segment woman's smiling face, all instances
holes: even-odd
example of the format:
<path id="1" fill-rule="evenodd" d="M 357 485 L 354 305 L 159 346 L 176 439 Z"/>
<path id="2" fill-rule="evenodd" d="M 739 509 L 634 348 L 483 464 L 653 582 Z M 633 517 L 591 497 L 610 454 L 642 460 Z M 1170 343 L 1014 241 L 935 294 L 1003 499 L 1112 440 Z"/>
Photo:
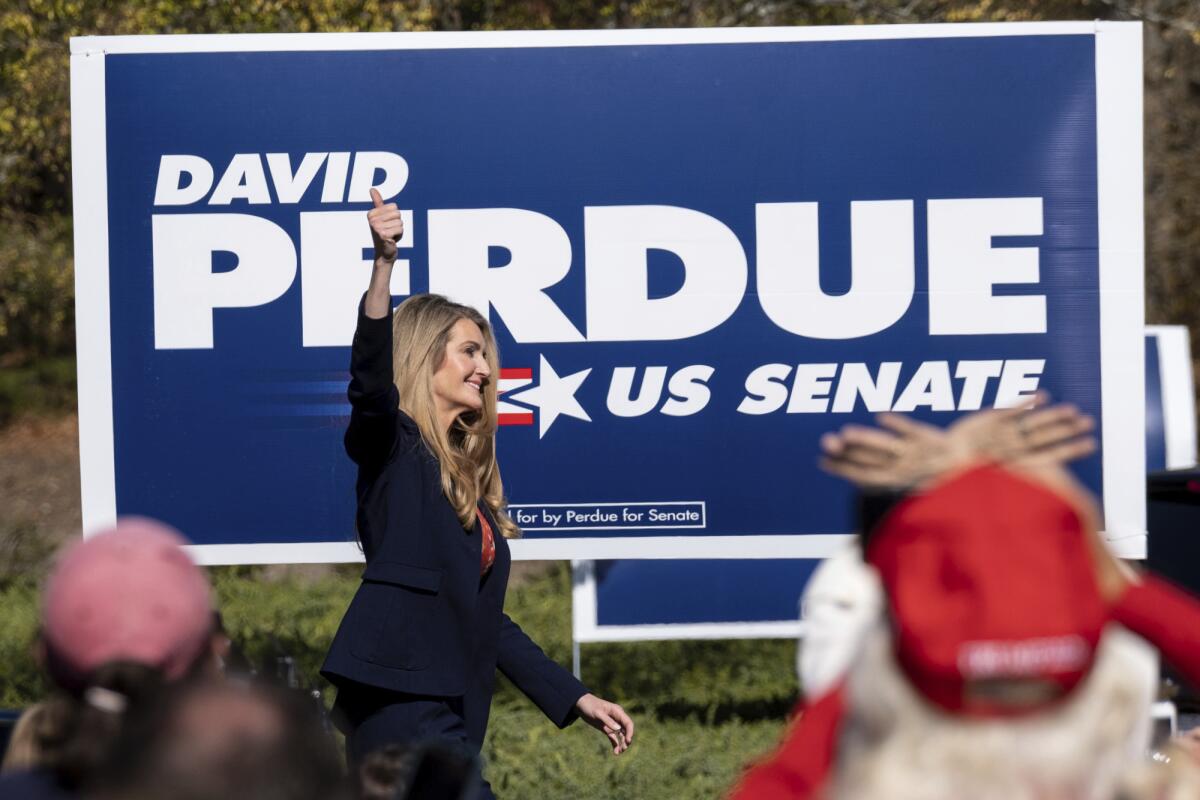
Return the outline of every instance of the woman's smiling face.
<path id="1" fill-rule="evenodd" d="M 477 324 L 469 319 L 461 318 L 452 326 L 443 361 L 433 375 L 432 389 L 439 419 L 447 428 L 462 413 L 483 409 L 483 389 L 490 378 L 491 371 L 486 360 L 485 337 Z"/>

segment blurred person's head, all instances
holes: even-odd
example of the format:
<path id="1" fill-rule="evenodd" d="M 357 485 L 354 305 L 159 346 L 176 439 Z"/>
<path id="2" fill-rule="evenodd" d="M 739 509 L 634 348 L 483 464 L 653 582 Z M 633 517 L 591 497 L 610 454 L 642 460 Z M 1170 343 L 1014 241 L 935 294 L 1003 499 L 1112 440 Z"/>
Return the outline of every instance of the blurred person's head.
<path id="1" fill-rule="evenodd" d="M 862 800 L 1099 800 L 1110 800 L 1128 773 L 1145 760 L 1149 715 L 1157 680 L 1157 662 L 1144 643 L 1117 627 L 1107 631 L 1098 644 L 1093 664 L 1086 677 L 1063 698 L 1017 716 L 975 716 L 945 711 L 916 689 L 897 662 L 888 630 L 880 628 L 868 641 L 846 685 L 851 708 L 839 745 L 839 757 L 830 798 Z"/>
<path id="2" fill-rule="evenodd" d="M 142 704 L 154 702 L 163 684 L 203 672 L 212 662 L 210 644 L 213 602 L 207 578 L 182 548 L 187 540 L 169 527 L 148 519 L 126 518 L 111 529 L 69 546 L 56 561 L 43 592 L 39 656 L 57 690 L 34 721 L 33 734 L 41 753 L 39 766 L 52 772 L 60 784 L 69 789 L 82 786 L 103 763 L 128 714 Z"/>
<path id="3" fill-rule="evenodd" d="M 36 767 L 51 772 L 59 784 L 66 789 L 76 789 L 85 786 L 109 757 L 113 743 L 120 732 L 131 709 L 156 703 L 163 686 L 162 674 L 152 667 L 127 661 L 112 661 L 104 664 L 89 674 L 86 684 L 76 694 L 60 691 L 50 697 L 34 720 L 33 733 L 39 753 L 39 762 Z"/>
<path id="4" fill-rule="evenodd" d="M 475 796 L 481 781 L 477 757 L 469 749 L 438 740 L 430 740 L 408 744 L 391 744 L 378 749 L 367 755 L 360 764 L 356 776 L 356 797 L 360 800 L 469 800 Z"/>
<path id="5" fill-rule="evenodd" d="M 847 682 L 849 718 L 840 742 L 834 798 L 948 800 L 960 797 L 1053 800 L 1111 798 L 1122 778 L 1143 758 L 1149 735 L 1149 711 L 1156 685 L 1156 662 L 1150 649 L 1130 634 L 1105 627 L 1105 607 L 1099 595 L 1088 549 L 1094 515 L 1069 495 L 993 466 L 970 469 L 946 480 L 927 493 L 907 499 L 883 518 L 865 552 L 886 590 L 888 614 L 870 637 Z"/>
<path id="6" fill-rule="evenodd" d="M 180 534 L 162 523 L 143 518 L 124 518 L 113 529 L 101 532 L 68 548 L 57 561 L 47 581 L 42 600 L 42 639 L 47 670 L 58 687 L 77 693 L 87 686 L 90 677 L 101 665 L 119 660 L 155 668 L 168 680 L 179 679 L 207 660 L 213 626 L 213 599 L 208 579 L 182 548 L 188 543 Z"/>
<path id="7" fill-rule="evenodd" d="M 143 708 L 129 721 L 100 784 L 99 797 L 126 800 L 149 800 L 168 796 L 176 800 L 218 800 L 234 797 L 251 797 L 261 800 L 324 800 L 345 796 L 341 763 L 331 741 L 322 729 L 312 703 L 293 692 L 278 688 L 237 682 L 195 681 L 169 687 L 161 703 Z"/>

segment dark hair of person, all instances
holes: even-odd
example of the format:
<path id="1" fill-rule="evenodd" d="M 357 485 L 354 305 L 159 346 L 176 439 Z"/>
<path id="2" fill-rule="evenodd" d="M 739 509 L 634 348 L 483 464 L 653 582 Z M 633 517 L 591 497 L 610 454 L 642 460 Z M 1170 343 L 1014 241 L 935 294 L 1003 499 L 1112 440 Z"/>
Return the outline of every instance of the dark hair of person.
<path id="1" fill-rule="evenodd" d="M 349 796 L 340 756 L 323 728 L 310 697 L 278 687 L 234 681 L 197 680 L 168 687 L 159 703 L 132 716 L 115 747 L 110 762 L 96 784 L 95 798 L 129 800 L 218 800 L 243 797 L 259 800 L 338 800 Z M 234 708 L 259 722 L 243 728 L 227 716 L 205 719 L 215 704 L 217 708 Z"/>
<path id="2" fill-rule="evenodd" d="M 390 744 L 369 753 L 362 761 L 355 776 L 356 800 L 467 800 L 476 796 L 481 780 L 478 758 L 466 747 L 438 740 L 429 740 L 408 744 Z"/>
<path id="3" fill-rule="evenodd" d="M 61 786 L 72 791 L 84 786 L 111 755 L 112 748 L 131 710 L 144 705 L 153 705 L 163 688 L 163 677 L 158 670 L 136 662 L 114 661 L 99 667 L 76 695 L 60 689 L 48 699 L 36 722 L 35 736 L 42 755 L 42 767 L 53 773 Z"/>

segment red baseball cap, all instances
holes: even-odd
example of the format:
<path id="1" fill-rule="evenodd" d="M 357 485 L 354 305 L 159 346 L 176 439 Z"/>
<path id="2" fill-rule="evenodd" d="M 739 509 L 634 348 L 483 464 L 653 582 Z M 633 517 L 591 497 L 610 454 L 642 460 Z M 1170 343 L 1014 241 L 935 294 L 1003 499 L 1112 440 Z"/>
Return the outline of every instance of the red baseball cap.
<path id="1" fill-rule="evenodd" d="M 952 712 L 986 716 L 1017 714 L 1035 710 L 1062 698 L 1088 674 L 1106 618 L 1106 608 L 1097 587 L 1088 546 L 1085 516 L 1060 494 L 996 465 L 973 468 L 896 507 L 882 522 L 868 545 L 866 559 L 878 570 L 888 597 L 898 661 L 913 685 L 930 701 Z"/>
<path id="2" fill-rule="evenodd" d="M 210 585 L 205 574 L 182 548 L 187 542 L 175 529 L 147 518 L 128 517 L 121 519 L 115 527 L 73 545 L 62 554 L 49 577 L 43 596 L 43 633 L 51 676 L 66 689 L 79 688 L 97 667 L 114 660 L 132 661 L 159 668 L 169 680 L 181 677 L 195 662 L 208 644 L 213 624 L 213 603 Z"/>

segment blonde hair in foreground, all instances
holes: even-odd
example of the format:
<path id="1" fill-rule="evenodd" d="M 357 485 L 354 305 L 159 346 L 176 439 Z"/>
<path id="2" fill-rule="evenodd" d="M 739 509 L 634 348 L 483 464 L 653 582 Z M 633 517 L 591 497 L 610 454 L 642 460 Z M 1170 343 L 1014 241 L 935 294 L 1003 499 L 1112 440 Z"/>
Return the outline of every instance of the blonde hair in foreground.
<path id="1" fill-rule="evenodd" d="M 1157 662 L 1146 642 L 1111 624 L 1101 640 L 1092 670 L 1074 692 L 1057 705 L 1024 717 L 1009 719 L 973 719 L 947 714 L 927 704 L 907 682 L 895 660 L 889 632 L 882 626 L 871 633 L 849 678 L 850 715 L 840 738 L 839 764 L 829 797 L 833 800 L 1132 800 L 1152 797 L 1163 800 L 1180 796 L 1172 793 L 1146 793 L 1144 787 L 1162 788 L 1163 781 L 1196 787 L 1194 775 L 1165 775 L 1146 759 L 1151 706 L 1157 685 Z"/>
<path id="2" fill-rule="evenodd" d="M 43 756 L 40 738 L 40 728 L 45 727 L 44 722 L 46 703 L 37 703 L 24 710 L 11 732 L 8 748 L 0 765 L 0 773 L 31 770 L 42 766 Z"/>
<path id="3" fill-rule="evenodd" d="M 475 525 L 477 501 L 484 500 L 505 538 L 515 538 L 521 533 L 506 512 L 503 487 L 495 455 L 495 441 L 499 368 L 497 347 L 490 324 L 474 309 L 435 294 L 413 295 L 394 310 L 392 319 L 393 337 L 393 377 L 399 392 L 399 407 L 415 421 L 425 442 L 439 462 L 442 487 L 464 529 L 469 530 Z M 443 363 L 453 326 L 464 317 L 478 325 L 484 337 L 485 357 L 492 375 L 483 388 L 483 409 L 460 414 L 447 432 L 439 426 L 432 389 L 432 376 Z"/>

